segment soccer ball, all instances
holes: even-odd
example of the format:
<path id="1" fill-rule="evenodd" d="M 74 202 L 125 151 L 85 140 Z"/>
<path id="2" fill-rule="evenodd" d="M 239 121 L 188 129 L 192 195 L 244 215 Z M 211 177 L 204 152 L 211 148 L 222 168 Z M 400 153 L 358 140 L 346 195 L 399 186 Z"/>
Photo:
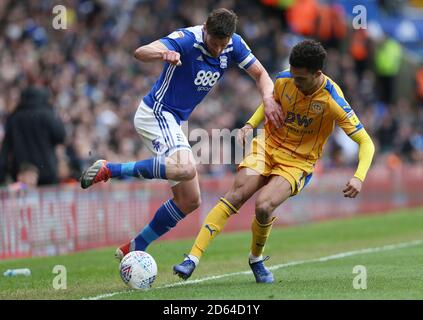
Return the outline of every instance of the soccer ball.
<path id="1" fill-rule="evenodd" d="M 119 267 L 120 274 L 121 278 L 125 284 L 132 288 L 137 289 L 143 289 L 150 288 L 155 280 L 157 275 L 157 265 L 154 259 L 151 255 L 146 252 L 142 251 L 133 251 L 126 254 L 121 261 Z"/>

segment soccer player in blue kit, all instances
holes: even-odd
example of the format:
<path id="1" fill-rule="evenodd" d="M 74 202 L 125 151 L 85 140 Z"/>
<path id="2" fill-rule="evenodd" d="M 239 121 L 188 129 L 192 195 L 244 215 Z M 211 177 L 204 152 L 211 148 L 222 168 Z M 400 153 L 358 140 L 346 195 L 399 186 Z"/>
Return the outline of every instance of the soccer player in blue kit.
<path id="1" fill-rule="evenodd" d="M 98 182 L 124 176 L 131 176 L 146 179 L 167 179 L 171 185 L 173 196 L 158 209 L 150 223 L 144 227 L 136 237 L 116 250 L 115 257 L 120 260 L 130 251 L 138 250 L 145 251 L 149 244 L 173 228 L 176 224 L 200 205 L 200 188 L 193 155 L 188 141 L 181 128 L 181 121 L 186 121 L 195 107 L 199 104 L 218 81 L 231 63 L 235 63 L 253 78 L 264 102 L 266 118 L 279 128 L 283 118 L 280 107 L 273 98 L 274 85 L 267 72 L 253 54 L 243 39 L 236 33 L 237 15 L 232 11 L 220 7 L 210 13 L 205 24 L 186 28 L 179 29 L 165 37 L 137 49 L 134 54 L 135 58 L 143 62 L 164 61 L 164 66 L 161 75 L 151 90 L 141 101 L 134 118 L 134 125 L 142 140 L 154 156 L 141 161 L 126 163 L 111 163 L 105 160 L 98 160 L 81 175 L 81 187 L 85 189 Z"/>

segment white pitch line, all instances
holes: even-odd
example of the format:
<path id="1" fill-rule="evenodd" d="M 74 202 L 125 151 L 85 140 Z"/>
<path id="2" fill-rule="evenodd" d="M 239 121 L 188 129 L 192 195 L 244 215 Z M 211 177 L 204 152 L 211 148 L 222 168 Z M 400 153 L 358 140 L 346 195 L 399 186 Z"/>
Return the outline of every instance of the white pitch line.
<path id="1" fill-rule="evenodd" d="M 100 300 L 106 298 L 107 298 L 120 294 L 131 292 L 133 290 L 128 291 L 128 290 L 126 291 L 122 291 L 110 293 L 100 295 L 92 297 L 84 298 L 80 299 L 83 300 Z"/>
<path id="2" fill-rule="evenodd" d="M 423 244 L 423 240 L 416 240 L 414 241 L 401 243 L 382 246 L 380 247 L 368 248 L 344 252 L 315 259 L 293 261 L 286 263 L 267 267 L 271 270 L 275 270 L 292 266 L 320 262 L 324 262 L 362 254 L 366 254 L 405 248 Z M 240 272 L 236 272 L 213 276 L 206 277 L 194 280 L 190 280 L 178 282 L 154 288 L 151 290 L 155 290 L 193 284 L 235 276 L 252 274 L 252 271 L 244 271 Z M 138 290 L 128 290 L 126 291 L 114 292 L 86 298 L 82 298 L 82 300 L 98 300 L 125 293 L 138 292 Z"/>

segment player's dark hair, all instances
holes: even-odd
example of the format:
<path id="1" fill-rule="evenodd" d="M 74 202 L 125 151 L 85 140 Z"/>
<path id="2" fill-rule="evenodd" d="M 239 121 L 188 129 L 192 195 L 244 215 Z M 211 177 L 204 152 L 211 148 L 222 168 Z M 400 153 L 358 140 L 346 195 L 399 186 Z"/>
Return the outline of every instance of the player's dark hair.
<path id="1" fill-rule="evenodd" d="M 291 51 L 289 58 L 290 65 L 296 68 L 305 68 L 309 71 L 313 73 L 319 70 L 322 70 L 325 59 L 327 54 L 325 49 L 318 41 L 312 40 L 303 40 L 294 46 Z"/>
<path id="2" fill-rule="evenodd" d="M 214 37 L 221 39 L 231 37 L 236 30 L 236 26 L 238 21 L 238 16 L 232 11 L 224 8 L 220 8 L 212 11 L 209 15 L 207 19 L 206 24 L 207 33 Z"/>

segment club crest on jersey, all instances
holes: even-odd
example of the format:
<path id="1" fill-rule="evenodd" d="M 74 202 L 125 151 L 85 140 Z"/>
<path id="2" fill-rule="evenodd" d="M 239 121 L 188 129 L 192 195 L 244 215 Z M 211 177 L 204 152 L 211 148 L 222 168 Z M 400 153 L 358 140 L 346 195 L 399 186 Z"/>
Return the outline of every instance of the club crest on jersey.
<path id="1" fill-rule="evenodd" d="M 311 111 L 312 111 L 316 113 L 321 113 L 323 110 L 323 108 L 321 104 L 317 102 L 313 102 L 310 107 Z"/>
<path id="2" fill-rule="evenodd" d="M 220 61 L 220 68 L 224 69 L 227 68 L 227 56 L 221 56 L 219 57 Z"/>

